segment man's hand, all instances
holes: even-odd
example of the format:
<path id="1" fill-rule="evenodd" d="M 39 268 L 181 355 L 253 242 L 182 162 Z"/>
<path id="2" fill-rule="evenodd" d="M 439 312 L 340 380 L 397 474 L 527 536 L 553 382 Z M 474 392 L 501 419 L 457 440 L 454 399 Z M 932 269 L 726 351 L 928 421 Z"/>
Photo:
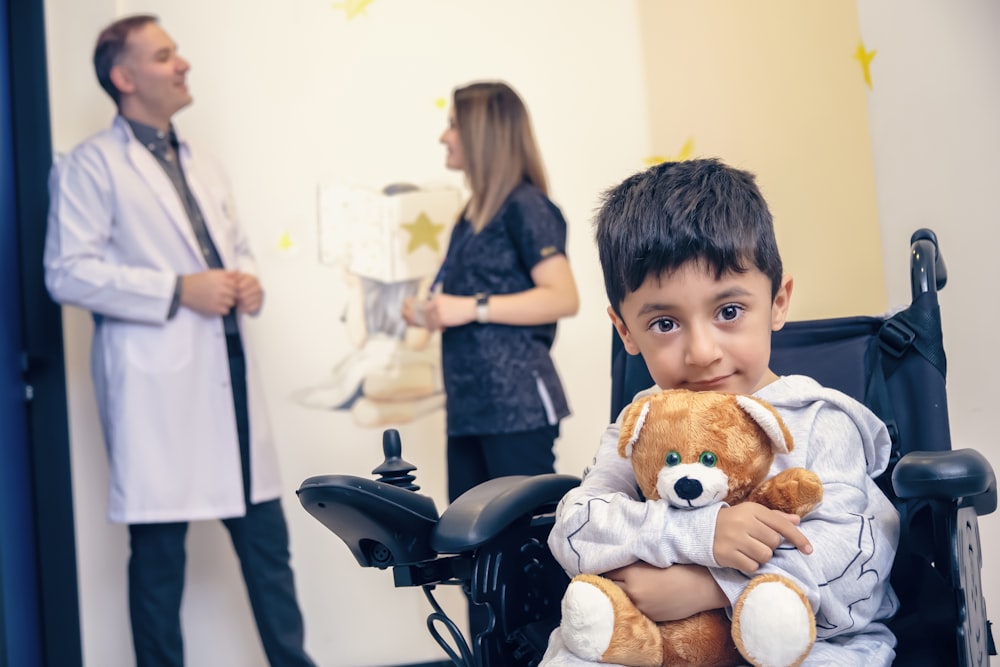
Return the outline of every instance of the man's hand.
<path id="1" fill-rule="evenodd" d="M 798 527 L 800 517 L 767 508 L 759 504 L 747 502 L 721 509 L 718 513 L 713 547 L 715 559 L 720 566 L 734 568 L 748 574 L 756 572 L 759 567 L 771 559 L 776 548 L 785 540 L 807 555 L 812 553 L 812 545 Z"/>
<path id="2" fill-rule="evenodd" d="M 203 315 L 214 316 L 221 316 L 229 312 L 237 302 L 238 290 L 238 272 L 220 269 L 211 269 L 201 272 L 182 276 L 180 304 Z"/>
<path id="3" fill-rule="evenodd" d="M 659 568 L 643 562 L 639 562 L 608 572 L 604 576 L 613 581 L 621 588 L 641 612 L 656 622 L 670 621 L 686 618 L 696 613 L 728 606 L 729 602 L 706 567 L 694 565 L 675 565 L 665 568 Z"/>
<path id="4" fill-rule="evenodd" d="M 264 292 L 256 276 L 251 274 L 243 273 L 237 273 L 237 284 L 236 305 L 239 312 L 245 313 L 251 315 L 256 315 L 259 311 L 263 303 Z"/>

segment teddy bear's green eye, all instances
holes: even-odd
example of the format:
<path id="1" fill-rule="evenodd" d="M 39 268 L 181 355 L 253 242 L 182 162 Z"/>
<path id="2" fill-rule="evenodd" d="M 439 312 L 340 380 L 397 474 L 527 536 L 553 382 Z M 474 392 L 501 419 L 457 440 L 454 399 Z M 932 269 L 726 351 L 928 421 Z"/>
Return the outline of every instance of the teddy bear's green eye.
<path id="1" fill-rule="evenodd" d="M 681 455 L 676 451 L 672 451 L 667 454 L 665 458 L 665 462 L 668 467 L 672 467 L 677 465 L 681 463 Z"/>
<path id="2" fill-rule="evenodd" d="M 710 468 L 715 466 L 717 462 L 717 458 L 715 454 L 711 452 L 706 451 L 701 454 L 699 458 L 699 462 L 703 465 Z"/>

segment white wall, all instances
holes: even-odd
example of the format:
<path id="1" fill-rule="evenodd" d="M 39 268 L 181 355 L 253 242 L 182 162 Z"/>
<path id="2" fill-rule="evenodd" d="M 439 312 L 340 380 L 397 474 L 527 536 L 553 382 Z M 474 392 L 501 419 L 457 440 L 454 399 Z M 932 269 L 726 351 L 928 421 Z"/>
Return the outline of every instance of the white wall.
<path id="1" fill-rule="evenodd" d="M 503 2 L 376 0 L 353 20 L 329 1 L 148 0 L 48 0 L 46 4 L 54 146 L 61 152 L 110 122 L 114 109 L 96 83 L 89 60 L 98 29 L 121 14 L 155 12 L 193 66 L 188 79 L 196 103 L 175 119 L 180 131 L 225 160 L 235 187 L 237 204 L 260 262 L 268 302 L 257 323 L 270 409 L 280 444 L 293 558 L 311 652 L 322 665 L 386 665 L 442 658 L 423 623 L 430 609 L 418 589 L 394 590 L 390 573 L 359 568 L 343 543 L 303 511 L 293 493 L 303 479 L 316 474 L 345 473 L 367 476 L 382 461 L 380 429 L 359 429 L 347 413 L 304 410 L 288 398 L 296 389 L 322 378 L 350 347 L 340 317 L 347 297 L 341 274 L 318 263 L 316 189 L 322 181 L 381 185 L 395 181 L 460 183 L 443 165 L 445 151 L 436 141 L 444 127 L 451 88 L 473 79 L 502 78 L 511 82 L 527 101 L 550 176 L 552 193 L 569 220 L 569 254 L 582 294 L 581 314 L 561 326 L 555 348 L 556 361 L 570 394 L 574 416 L 565 423 L 558 451 L 560 470 L 579 472 L 591 456 L 609 409 L 610 381 L 606 363 L 580 363 L 584 359 L 607 360 L 610 341 L 603 288 L 589 225 L 599 192 L 640 168 L 648 150 L 646 109 L 634 6 L 590 0 L 513 1 Z M 88 352 L 91 327 L 86 313 L 66 308 L 65 323 L 84 652 L 87 666 L 131 665 L 125 585 L 127 532 L 105 521 L 107 470 L 89 382 Z M 222 525 L 207 523 L 192 526 L 183 619 L 190 666 L 253 667 L 265 664 L 228 540 Z M 400 427 L 405 458 L 418 466 L 417 482 L 444 507 L 444 420 L 441 411 Z M 441 590 L 447 608 L 464 626 L 464 605 L 457 589 Z M 293 248 L 279 246 L 285 234 Z M 392 633 L 385 641 L 375 627 Z"/>
<path id="2" fill-rule="evenodd" d="M 869 101 L 876 184 L 887 287 L 891 305 L 909 301 L 909 236 L 916 228 L 927 227 L 936 231 L 949 271 L 948 285 L 940 295 L 948 370 L 949 410 L 954 448 L 978 448 L 995 467 L 1000 466 L 1000 443 L 996 436 L 995 380 L 1000 374 L 996 332 L 1000 327 L 1000 314 L 992 305 L 994 287 L 1000 283 L 1000 266 L 996 258 L 1000 240 L 1000 216 L 995 197 L 1000 178 L 1000 64 L 1000 3 L 984 0 L 943 3 L 932 0 L 859 0 L 859 14 L 866 47 L 878 51 L 872 63 L 873 86 Z M 993 564 L 1000 553 L 1000 519 L 995 513 L 980 522 L 982 546 L 987 559 L 984 569 L 986 603 L 994 621 L 1000 617 L 1000 572 Z"/>

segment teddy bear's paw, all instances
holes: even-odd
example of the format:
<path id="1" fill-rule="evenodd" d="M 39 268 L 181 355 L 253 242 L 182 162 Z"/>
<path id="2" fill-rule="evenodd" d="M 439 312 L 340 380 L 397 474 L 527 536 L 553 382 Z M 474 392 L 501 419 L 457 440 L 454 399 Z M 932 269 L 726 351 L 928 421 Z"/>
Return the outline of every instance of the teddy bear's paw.
<path id="1" fill-rule="evenodd" d="M 823 493 L 823 486 L 818 477 L 811 471 L 805 471 L 797 481 L 792 497 L 798 501 L 793 513 L 803 516 L 812 510 L 822 501 Z"/>
<path id="2" fill-rule="evenodd" d="M 805 659 L 815 640 L 815 620 L 810 606 L 804 595 L 793 582 L 778 575 L 762 575 L 755 578 L 738 599 L 733 612 L 733 638 L 741 654 L 756 667 L 796 667 Z"/>
<path id="3" fill-rule="evenodd" d="M 639 611 L 619 586 L 606 578 L 592 575 L 579 575 L 570 582 L 562 602 L 561 636 L 567 648 L 578 657 L 589 661 L 628 665 L 635 667 L 660 667 L 663 656 L 661 633 L 655 623 Z"/>
<path id="4" fill-rule="evenodd" d="M 578 577 L 570 582 L 562 600 L 561 634 L 566 647 L 578 657 L 594 662 L 599 661 L 610 645 L 614 629 L 615 616 L 612 602 L 608 595 L 586 578 Z"/>
<path id="5" fill-rule="evenodd" d="M 804 516 L 821 502 L 823 494 L 823 487 L 818 477 L 814 472 L 801 468 L 789 468 L 766 480 L 749 495 L 748 500 L 762 504 L 767 507 L 785 512 Z"/>

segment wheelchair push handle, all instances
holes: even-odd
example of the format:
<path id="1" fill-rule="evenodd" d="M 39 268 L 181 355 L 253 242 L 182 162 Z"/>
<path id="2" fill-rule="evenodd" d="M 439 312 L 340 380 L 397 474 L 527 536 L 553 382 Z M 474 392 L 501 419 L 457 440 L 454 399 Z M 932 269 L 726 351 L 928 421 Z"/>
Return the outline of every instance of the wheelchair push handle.
<path id="1" fill-rule="evenodd" d="M 947 268 L 940 250 L 936 234 L 930 229 L 923 228 L 915 231 L 911 236 L 911 296 L 914 300 L 922 294 L 939 291 L 944 288 L 947 282 Z"/>

